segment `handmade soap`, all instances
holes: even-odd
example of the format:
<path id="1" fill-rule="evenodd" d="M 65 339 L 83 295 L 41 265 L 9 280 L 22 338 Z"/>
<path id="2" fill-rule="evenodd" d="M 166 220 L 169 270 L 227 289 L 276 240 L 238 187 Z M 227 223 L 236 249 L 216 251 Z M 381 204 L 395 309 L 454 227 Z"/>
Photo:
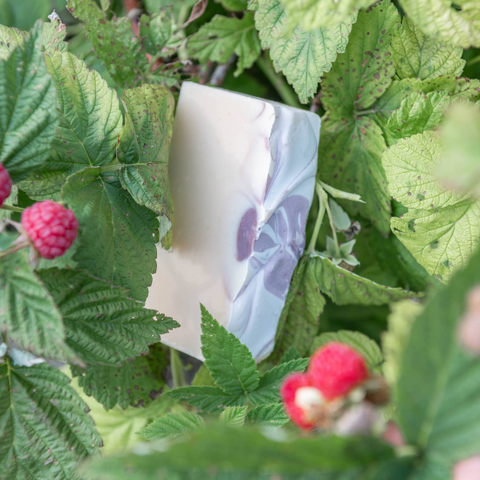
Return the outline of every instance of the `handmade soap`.
<path id="1" fill-rule="evenodd" d="M 174 207 L 173 244 L 170 252 L 158 247 L 157 267 L 146 305 L 176 319 L 182 326 L 162 337 L 163 343 L 201 359 L 200 302 L 204 305 L 219 322 L 248 346 L 257 360 L 265 358 L 273 349 L 276 330 L 294 269 L 304 250 L 306 222 L 314 191 L 320 126 L 319 115 L 269 101 L 187 82 L 182 87 L 177 108 L 170 153 L 169 173 Z"/>

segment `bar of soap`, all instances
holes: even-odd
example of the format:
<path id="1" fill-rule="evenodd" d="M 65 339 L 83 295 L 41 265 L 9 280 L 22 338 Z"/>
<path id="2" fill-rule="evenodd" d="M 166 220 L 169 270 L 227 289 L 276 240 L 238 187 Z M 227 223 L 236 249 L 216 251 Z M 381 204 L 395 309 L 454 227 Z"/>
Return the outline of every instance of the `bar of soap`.
<path id="1" fill-rule="evenodd" d="M 185 81 L 182 87 L 176 113 L 170 155 L 169 175 L 174 207 L 173 243 L 170 252 L 158 247 L 157 267 L 146 305 L 176 319 L 182 326 L 161 337 L 164 343 L 202 360 L 200 302 L 204 305 L 219 322 L 246 344 L 257 360 L 265 358 L 273 349 L 276 330 L 294 269 L 305 248 L 305 227 L 314 192 L 320 125 L 320 117 L 315 114 L 269 101 Z"/>

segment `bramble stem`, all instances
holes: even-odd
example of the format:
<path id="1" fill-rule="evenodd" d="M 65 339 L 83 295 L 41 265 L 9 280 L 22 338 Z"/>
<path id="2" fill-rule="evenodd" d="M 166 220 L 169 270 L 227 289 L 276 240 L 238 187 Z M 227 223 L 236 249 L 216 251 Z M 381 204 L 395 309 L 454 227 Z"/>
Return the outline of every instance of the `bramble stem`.
<path id="1" fill-rule="evenodd" d="M 170 347 L 170 361 L 173 383 L 173 389 L 178 388 L 186 385 L 184 374 L 183 365 L 178 351 Z"/>
<path id="2" fill-rule="evenodd" d="M 297 96 L 282 76 L 276 72 L 269 58 L 260 55 L 256 62 L 258 66 L 271 83 L 274 88 L 275 88 L 285 104 L 297 108 L 305 108 L 300 103 Z"/>
<path id="3" fill-rule="evenodd" d="M 5 250 L 0 252 L 0 259 L 5 257 L 22 249 L 29 246 L 31 244 L 27 241 L 18 244 Z"/>
<path id="4" fill-rule="evenodd" d="M 19 207 L 12 206 L 4 204 L 0 207 L 0 209 L 2 209 L 7 210 L 15 212 L 22 213 L 24 209 Z"/>
<path id="5" fill-rule="evenodd" d="M 333 238 L 335 246 L 335 253 L 337 258 L 340 258 L 340 251 L 338 241 L 335 224 L 334 223 L 333 218 L 328 201 L 328 198 L 326 194 L 322 188 L 323 194 L 324 194 L 326 198 L 325 199 L 327 214 L 329 218 L 330 224 L 332 230 Z"/>
<path id="6" fill-rule="evenodd" d="M 317 191 L 319 203 L 319 210 L 316 221 L 312 237 L 310 241 L 309 245 L 307 249 L 307 254 L 312 254 L 315 250 L 315 248 L 318 237 L 325 213 L 325 205 Z M 317 190 L 318 183 L 316 183 L 316 188 Z"/>

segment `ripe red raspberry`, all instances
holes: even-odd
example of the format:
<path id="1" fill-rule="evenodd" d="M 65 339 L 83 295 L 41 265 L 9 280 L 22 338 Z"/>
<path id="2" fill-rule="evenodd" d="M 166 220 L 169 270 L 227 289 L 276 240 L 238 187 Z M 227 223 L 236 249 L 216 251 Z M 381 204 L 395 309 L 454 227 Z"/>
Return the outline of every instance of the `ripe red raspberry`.
<path id="1" fill-rule="evenodd" d="M 11 193 L 12 183 L 8 172 L 0 162 L 0 206 L 2 206 L 3 202 L 9 197 Z"/>
<path id="2" fill-rule="evenodd" d="M 35 204 L 25 209 L 22 214 L 21 221 L 22 225 L 35 248 L 41 256 L 47 259 L 52 259 L 63 255 L 71 246 L 77 235 L 78 226 L 78 222 L 74 214 L 71 210 L 65 208 L 61 205 L 50 200 L 35 203 Z"/>
<path id="3" fill-rule="evenodd" d="M 308 397 L 311 397 L 312 403 L 315 403 L 315 390 L 311 385 L 311 380 L 309 375 L 300 373 L 289 375 L 284 381 L 280 389 L 280 394 L 283 400 L 286 412 L 294 423 L 301 428 L 308 430 L 315 428 L 316 424 L 315 419 L 309 416 L 309 407 L 304 403 L 308 403 Z M 321 402 L 321 395 L 318 389 L 317 401 Z M 301 395 L 304 391 L 307 395 Z M 303 397 L 307 397 L 307 402 Z"/>
<path id="4" fill-rule="evenodd" d="M 311 358 L 308 370 L 312 380 L 312 385 L 319 389 L 325 398 L 329 401 L 346 395 L 356 387 L 364 382 L 369 376 L 368 369 L 365 360 L 356 350 L 349 346 L 338 342 L 329 342 L 318 350 Z"/>

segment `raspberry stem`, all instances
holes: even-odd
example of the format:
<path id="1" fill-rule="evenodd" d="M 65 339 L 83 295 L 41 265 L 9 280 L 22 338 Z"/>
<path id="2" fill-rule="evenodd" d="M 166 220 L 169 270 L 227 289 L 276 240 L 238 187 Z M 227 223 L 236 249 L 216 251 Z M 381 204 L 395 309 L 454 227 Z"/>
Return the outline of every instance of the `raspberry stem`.
<path id="1" fill-rule="evenodd" d="M 18 244 L 3 251 L 0 251 L 0 259 L 3 258 L 24 248 L 30 246 L 30 243 L 27 241 Z"/>
<path id="2" fill-rule="evenodd" d="M 3 205 L 0 206 L 0 209 L 8 210 L 10 211 L 22 213 L 24 209 L 20 207 L 17 207 L 3 204 Z"/>

